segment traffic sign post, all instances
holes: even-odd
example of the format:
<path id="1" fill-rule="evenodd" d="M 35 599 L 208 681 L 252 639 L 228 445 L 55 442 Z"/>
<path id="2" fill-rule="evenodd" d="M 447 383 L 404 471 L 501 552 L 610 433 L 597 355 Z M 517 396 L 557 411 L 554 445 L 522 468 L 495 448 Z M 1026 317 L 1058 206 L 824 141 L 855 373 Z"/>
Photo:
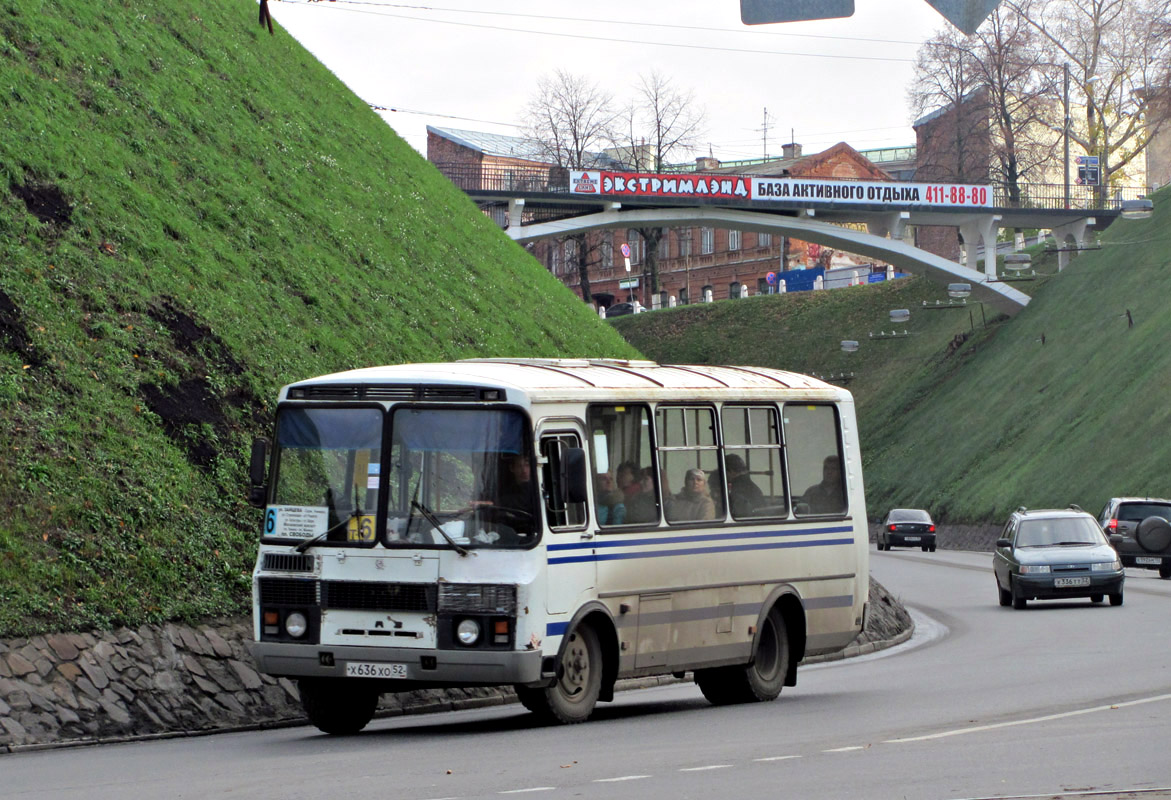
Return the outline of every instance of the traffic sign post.
<path id="1" fill-rule="evenodd" d="M 625 261 L 625 271 L 629 273 L 631 270 L 631 261 L 630 257 L 631 253 L 631 249 L 627 243 L 622 243 L 620 249 Z"/>
<path id="2" fill-rule="evenodd" d="M 1078 172 L 1077 185 L 1085 185 L 1096 186 L 1100 185 L 1100 177 L 1099 156 L 1079 156 L 1076 160 L 1078 167 Z"/>

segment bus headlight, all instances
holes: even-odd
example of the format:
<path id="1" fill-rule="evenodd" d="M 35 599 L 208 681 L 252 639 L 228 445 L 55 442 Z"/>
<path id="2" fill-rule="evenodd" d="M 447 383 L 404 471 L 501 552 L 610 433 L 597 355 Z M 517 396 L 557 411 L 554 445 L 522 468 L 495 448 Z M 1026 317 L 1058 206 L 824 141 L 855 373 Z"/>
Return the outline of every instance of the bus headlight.
<path id="1" fill-rule="evenodd" d="M 285 621 L 285 629 L 289 636 L 296 638 L 300 638 L 304 636 L 308 629 L 308 623 L 305 615 L 299 612 L 292 612 L 287 615 Z"/>
<path id="2" fill-rule="evenodd" d="M 477 643 L 481 634 L 480 624 L 475 619 L 464 619 L 458 623 L 456 630 L 456 636 L 460 643 L 466 646 L 471 646 Z"/>

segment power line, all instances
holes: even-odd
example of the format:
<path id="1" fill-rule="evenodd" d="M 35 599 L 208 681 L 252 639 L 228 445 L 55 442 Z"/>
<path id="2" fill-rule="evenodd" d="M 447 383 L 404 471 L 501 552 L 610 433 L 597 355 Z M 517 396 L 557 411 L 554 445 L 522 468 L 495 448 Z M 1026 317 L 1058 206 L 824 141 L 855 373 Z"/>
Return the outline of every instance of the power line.
<path id="1" fill-rule="evenodd" d="M 701 32 L 705 34 L 724 33 L 742 36 L 766 36 L 798 38 L 920 46 L 921 42 L 903 40 L 838 36 L 819 34 L 803 34 L 784 31 L 748 30 L 682 25 L 669 23 L 605 20 L 594 18 L 580 18 L 501 11 L 491 11 L 381 2 L 374 0 L 329 0 L 334 7 L 340 4 L 409 10 L 521 18 L 603 25 L 617 25 L 623 28 L 644 27 Z M 290 0 L 291 4 L 310 4 L 321 0 Z"/>
<path id="2" fill-rule="evenodd" d="M 596 36 L 478 24 L 447 20 L 438 20 L 400 14 L 383 13 L 342 7 L 335 0 L 326 5 L 315 3 L 312 7 L 331 8 L 340 12 L 367 14 L 381 17 L 486 30 L 493 30 L 534 35 L 621 44 L 733 53 L 744 55 L 792 56 L 796 57 L 907 63 L 913 63 L 914 59 L 874 56 L 846 55 L 823 53 L 778 51 L 667 42 L 657 42 L 641 39 L 622 39 L 609 36 Z M 300 6 L 309 3 L 295 3 Z"/>

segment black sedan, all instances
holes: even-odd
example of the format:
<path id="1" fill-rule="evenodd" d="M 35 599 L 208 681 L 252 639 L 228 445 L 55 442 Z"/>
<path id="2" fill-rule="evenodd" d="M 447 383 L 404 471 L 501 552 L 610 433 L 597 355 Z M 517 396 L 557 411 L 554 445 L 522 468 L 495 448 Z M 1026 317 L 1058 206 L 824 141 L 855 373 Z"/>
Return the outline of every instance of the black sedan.
<path id="1" fill-rule="evenodd" d="M 877 535 L 877 550 L 890 550 L 892 546 L 921 548 L 924 552 L 936 550 L 936 537 L 935 526 L 928 512 L 920 509 L 892 509 L 885 518 Z"/>

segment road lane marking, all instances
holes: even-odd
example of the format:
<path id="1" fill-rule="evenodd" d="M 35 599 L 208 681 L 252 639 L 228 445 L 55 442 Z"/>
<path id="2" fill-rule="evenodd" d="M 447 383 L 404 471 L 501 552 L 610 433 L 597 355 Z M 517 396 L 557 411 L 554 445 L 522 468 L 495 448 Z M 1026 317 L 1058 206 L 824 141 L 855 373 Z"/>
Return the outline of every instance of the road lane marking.
<path id="1" fill-rule="evenodd" d="M 682 768 L 678 771 L 684 772 L 701 771 L 714 770 L 727 768 L 731 768 L 735 765 L 729 764 L 720 764 L 716 765 L 711 765 L 688 768 Z"/>
<path id="2" fill-rule="evenodd" d="M 647 775 L 630 775 L 625 776 L 601 779 L 596 779 L 592 782 L 618 782 L 644 779 L 652 776 Z"/>
<path id="3" fill-rule="evenodd" d="M 1115 703 L 1026 719 L 957 729 L 915 737 L 898 738 L 884 741 L 884 743 L 902 743 L 926 741 L 1023 725 L 1045 722 L 1100 712 L 1141 705 L 1156 702 L 1171 700 L 1171 693 L 1136 700 Z"/>
<path id="4" fill-rule="evenodd" d="M 770 762 L 801 758 L 801 755 L 787 755 L 783 756 L 779 756 L 767 757 L 752 759 L 756 762 Z"/>
<path id="5" fill-rule="evenodd" d="M 534 792 L 551 791 L 556 790 L 556 787 L 532 787 L 521 789 L 507 790 L 496 792 L 499 794 L 513 794 Z"/>
<path id="6" fill-rule="evenodd" d="M 821 752 L 826 753 L 836 753 L 862 750 L 866 749 L 866 746 L 848 746 L 839 748 L 824 750 Z"/>

